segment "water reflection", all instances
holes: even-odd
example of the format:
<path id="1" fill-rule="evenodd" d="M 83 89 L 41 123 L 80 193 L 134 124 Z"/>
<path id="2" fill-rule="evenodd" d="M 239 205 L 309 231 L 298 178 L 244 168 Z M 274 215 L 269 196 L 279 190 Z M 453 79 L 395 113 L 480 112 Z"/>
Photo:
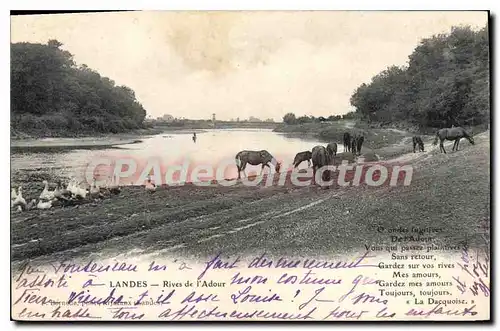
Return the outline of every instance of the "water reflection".
<path id="1" fill-rule="evenodd" d="M 234 129 L 230 130 L 211 130 L 197 133 L 197 141 L 193 142 L 191 133 L 164 133 L 142 138 L 142 142 L 133 144 L 121 145 L 117 148 L 91 149 L 56 149 L 51 147 L 44 150 L 31 151 L 27 150 L 19 151 L 12 151 L 11 160 L 12 170 L 43 170 L 47 172 L 55 172 L 60 177 L 74 177 L 84 179 L 84 172 L 88 164 L 97 157 L 121 157 L 132 158 L 142 163 L 146 163 L 148 159 L 155 158 L 161 160 L 162 164 L 180 164 L 187 160 L 193 166 L 201 164 L 215 167 L 221 162 L 231 160 L 234 164 L 234 157 L 240 150 L 255 150 L 266 149 L 278 159 L 290 165 L 296 153 L 301 151 L 310 150 L 316 145 L 326 143 L 315 140 L 291 137 L 268 130 L 246 129 Z M 229 167 L 226 176 L 231 178 L 237 176 L 236 167 Z M 259 166 L 248 166 L 246 172 L 260 170 Z M 305 161 L 299 168 L 308 167 Z"/>

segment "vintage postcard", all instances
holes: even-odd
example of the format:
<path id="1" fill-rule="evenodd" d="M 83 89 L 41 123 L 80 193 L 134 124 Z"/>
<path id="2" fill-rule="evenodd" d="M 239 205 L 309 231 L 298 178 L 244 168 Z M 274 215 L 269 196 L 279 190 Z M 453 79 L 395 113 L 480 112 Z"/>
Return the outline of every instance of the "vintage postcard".
<path id="1" fill-rule="evenodd" d="M 11 15 L 10 117 L 11 139 L 11 320 L 21 321 L 490 321 L 490 30 L 487 11 L 131 11 L 24 15 Z"/>

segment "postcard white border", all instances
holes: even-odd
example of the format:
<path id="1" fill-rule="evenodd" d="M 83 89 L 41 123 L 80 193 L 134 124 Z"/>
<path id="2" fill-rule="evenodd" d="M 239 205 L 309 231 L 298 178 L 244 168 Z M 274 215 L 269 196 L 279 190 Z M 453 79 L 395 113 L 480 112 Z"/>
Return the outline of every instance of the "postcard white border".
<path id="1" fill-rule="evenodd" d="M 498 1 L 477 0 L 473 1 L 443 0 L 410 0 L 402 1 L 384 0 L 372 1 L 354 0 L 344 1 L 310 0 L 304 1 L 294 0 L 282 1 L 260 0 L 247 1 L 235 0 L 215 0 L 211 1 L 195 0 L 168 1 L 152 0 L 133 1 L 129 0 L 114 1 L 104 0 L 88 0 L 80 2 L 63 0 L 47 0 L 43 1 L 29 0 L 19 0 L 14 3 L 2 1 L 1 6 L 2 10 L 0 16 L 2 45 L 7 45 L 10 41 L 10 10 L 114 10 L 118 9 L 139 10 L 270 10 L 485 10 L 490 9 L 493 15 L 497 14 Z M 0 133 L 4 142 L 10 139 L 10 103 L 9 99 L 10 89 L 10 47 L 3 47 L 0 54 L 2 62 L 0 77 L 3 93 L 0 115 L 0 124 L 3 128 Z M 7 318 L 11 302 L 6 300 L 10 292 L 10 275 L 5 270 L 1 275 L 4 285 L 1 290 L 4 297 L 0 304 L 4 313 L 1 323 L 2 329 L 11 330 L 17 326 Z M 3 248 L 1 252 L 4 261 L 10 261 L 10 224 L 6 213 L 2 231 L 3 241 Z M 9 158 L 9 164 L 4 161 L 0 165 L 2 170 L 0 179 L 2 183 L 10 182 L 10 150 L 6 143 L 0 145 L 1 154 Z M 142 328 L 149 326 L 164 327 L 163 325 L 139 324 L 104 325 L 111 327 L 127 330 Z M 0 204 L 5 206 L 5 211 L 9 211 L 8 206 L 9 187 L 5 184 L 0 193 Z M 366 324 L 354 323 L 345 323 L 341 325 L 321 324 L 325 327 L 346 328 L 352 329 L 365 328 Z M 57 329 L 68 330 L 74 327 L 89 327 L 82 323 L 77 325 L 65 324 L 57 324 Z M 236 329 L 245 326 L 251 326 L 270 329 L 272 326 L 256 324 L 232 325 L 224 326 Z M 23 330 L 33 330 L 41 327 L 53 329 L 54 325 L 23 325 Z M 441 324 L 425 325 L 413 324 L 411 329 L 432 328 L 438 328 Z M 498 133 L 495 139 L 495 146 L 494 155 L 498 154 L 499 144 Z M 390 325 L 397 329 L 408 328 L 407 324 Z M 461 328 L 470 327 L 470 324 L 450 326 L 454 328 Z M 499 127 L 499 116 L 495 114 L 495 127 Z M 312 324 L 305 324 L 297 329 L 308 329 Z M 219 328 L 220 324 L 203 327 L 215 329 Z M 495 22 L 493 36 L 496 36 L 498 22 Z M 498 95 L 498 85 L 494 83 L 494 94 Z M 167 327 L 184 326 L 181 324 L 171 324 Z M 496 236 L 498 239 L 498 225 L 495 225 Z M 290 326 L 281 324 L 273 327 L 288 327 Z M 91 325 L 97 329 L 103 325 Z M 495 309 L 494 313 L 498 313 L 498 303 Z M 198 327 L 198 325 L 189 324 L 189 327 Z M 496 51 L 494 60 L 499 59 Z M 496 75 L 492 78 L 497 83 Z M 493 219 L 498 219 L 496 212 Z M 495 275 L 497 264 L 495 260 Z M 498 186 L 497 180 L 494 186 Z"/>

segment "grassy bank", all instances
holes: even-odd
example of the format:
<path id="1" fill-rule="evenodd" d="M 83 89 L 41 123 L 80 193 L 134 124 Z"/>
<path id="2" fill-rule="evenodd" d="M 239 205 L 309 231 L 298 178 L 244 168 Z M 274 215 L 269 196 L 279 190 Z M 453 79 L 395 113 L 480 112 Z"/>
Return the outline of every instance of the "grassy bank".
<path id="1" fill-rule="evenodd" d="M 93 131 L 82 131 L 60 130 L 49 130 L 49 129 L 41 131 L 28 131 L 11 128 L 11 140 L 27 140 L 32 139 L 55 138 L 68 138 L 109 137 L 132 137 L 144 135 L 151 135 L 163 133 L 165 131 L 161 128 L 155 127 L 148 127 L 130 130 L 125 132 L 115 133 L 105 133 Z"/>
<path id="2" fill-rule="evenodd" d="M 298 136 L 302 137 L 306 136 L 313 137 L 321 141 L 328 142 L 336 142 L 342 144 L 344 132 L 360 134 L 364 135 L 365 141 L 363 147 L 374 150 L 389 146 L 390 145 L 402 143 L 406 137 L 412 136 L 410 132 L 395 129 L 381 128 L 374 128 L 364 125 L 360 125 L 353 121 L 343 121 L 332 122 L 319 122 L 294 125 L 289 125 L 283 124 L 277 127 L 273 132 L 285 133 L 290 136 Z"/>
<path id="3" fill-rule="evenodd" d="M 365 135 L 365 146 L 370 149 L 378 149 L 386 147 L 392 144 L 399 144 L 408 142 L 407 138 L 414 135 L 429 136 L 434 136 L 438 128 L 420 128 L 405 122 L 392 123 L 384 124 L 375 122 L 369 123 L 362 121 L 342 120 L 333 122 L 317 122 L 292 125 L 280 124 L 272 131 L 286 134 L 292 136 L 305 137 L 303 136 L 314 138 L 326 142 L 343 142 L 343 133 L 347 132 Z M 488 130 L 488 125 L 480 125 L 471 127 L 464 128 L 475 135 Z"/>

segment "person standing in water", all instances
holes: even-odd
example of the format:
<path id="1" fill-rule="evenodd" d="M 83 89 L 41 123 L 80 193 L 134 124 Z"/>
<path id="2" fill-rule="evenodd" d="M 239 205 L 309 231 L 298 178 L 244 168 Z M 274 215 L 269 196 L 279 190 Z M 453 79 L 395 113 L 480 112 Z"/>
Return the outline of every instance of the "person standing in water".
<path id="1" fill-rule="evenodd" d="M 195 131 L 193 134 L 192 140 L 193 138 L 193 142 L 197 143 L 196 142 L 197 138 Z"/>

